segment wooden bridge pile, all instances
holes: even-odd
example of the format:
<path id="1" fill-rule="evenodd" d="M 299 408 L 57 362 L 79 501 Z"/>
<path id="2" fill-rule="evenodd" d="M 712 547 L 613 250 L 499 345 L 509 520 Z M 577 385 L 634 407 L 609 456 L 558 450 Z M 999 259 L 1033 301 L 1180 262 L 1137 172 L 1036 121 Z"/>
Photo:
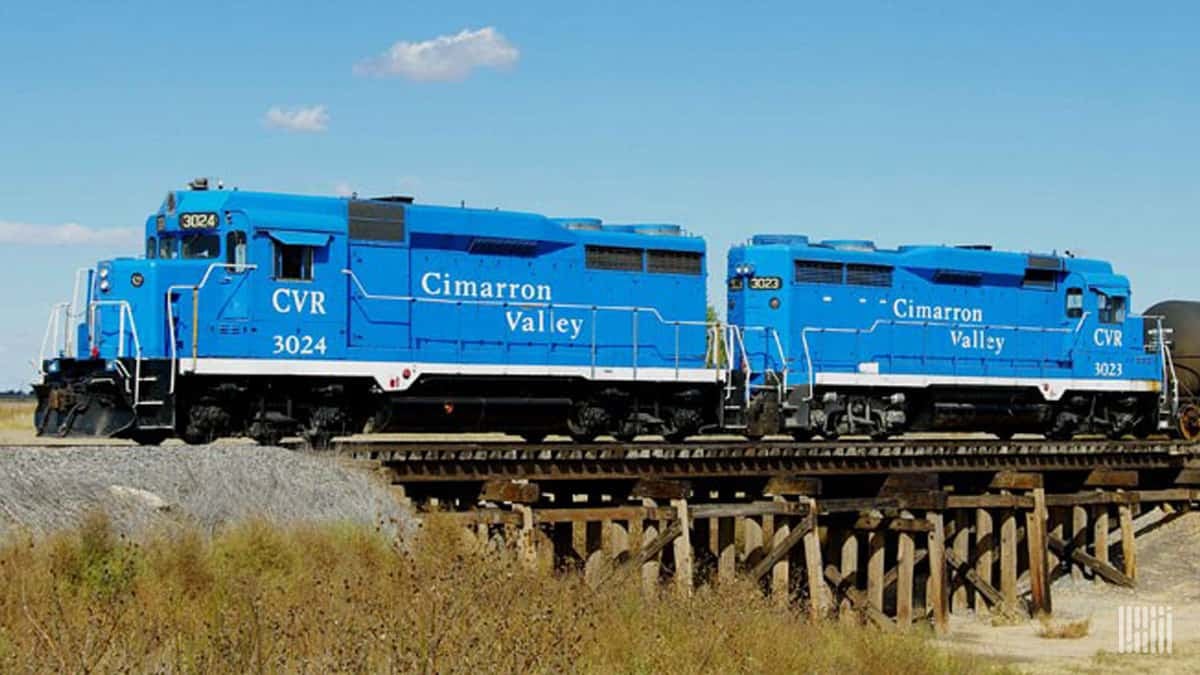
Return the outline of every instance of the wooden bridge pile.
<path id="1" fill-rule="evenodd" d="M 625 453 L 605 471 L 602 462 L 581 457 L 574 469 L 541 456 L 540 466 L 487 466 L 411 473 L 391 453 L 356 456 L 390 477 L 397 495 L 422 509 L 443 511 L 481 542 L 514 548 L 526 564 L 548 570 L 581 569 L 592 586 L 638 576 L 649 593 L 669 587 L 686 596 L 700 584 L 721 584 L 746 576 L 779 603 L 799 603 L 815 616 L 838 613 L 901 629 L 929 619 L 937 631 L 945 631 L 950 613 L 970 610 L 1017 617 L 1052 612 L 1052 582 L 1063 574 L 1131 588 L 1138 581 L 1136 538 L 1180 516 L 1200 502 L 1200 455 L 1190 446 L 1168 444 L 1128 455 L 1098 450 L 1026 448 L 1016 470 L 1009 445 L 996 444 L 995 452 L 967 451 L 970 461 L 946 461 L 948 454 L 897 452 L 891 462 L 846 448 L 863 461 L 829 463 L 820 450 L 808 461 L 797 455 L 785 463 L 762 462 L 763 471 L 714 472 L 710 456 L 693 463 L 647 459 L 632 473 Z M 464 462 L 463 456 L 447 456 L 446 462 Z M 424 451 L 422 462 L 437 460 Z"/>

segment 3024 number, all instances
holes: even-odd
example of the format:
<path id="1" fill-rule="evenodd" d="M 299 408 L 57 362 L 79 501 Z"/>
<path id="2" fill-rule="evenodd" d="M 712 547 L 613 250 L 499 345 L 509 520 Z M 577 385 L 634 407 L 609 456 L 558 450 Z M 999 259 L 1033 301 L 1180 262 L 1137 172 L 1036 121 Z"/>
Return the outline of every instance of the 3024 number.
<path id="1" fill-rule="evenodd" d="M 317 338 L 309 335 L 273 335 L 273 354 L 300 355 L 304 356 L 316 354 L 324 355 L 327 351 L 326 338 L 322 336 Z"/>
<path id="2" fill-rule="evenodd" d="M 1123 373 L 1123 368 L 1121 363 L 1117 362 L 1096 362 L 1094 365 L 1096 376 L 1105 377 L 1120 377 Z"/>

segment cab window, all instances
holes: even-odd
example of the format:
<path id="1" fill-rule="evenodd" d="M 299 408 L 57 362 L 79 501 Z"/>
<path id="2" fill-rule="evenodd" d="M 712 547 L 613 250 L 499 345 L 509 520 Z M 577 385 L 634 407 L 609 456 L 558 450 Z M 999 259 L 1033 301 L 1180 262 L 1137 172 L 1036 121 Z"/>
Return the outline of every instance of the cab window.
<path id="1" fill-rule="evenodd" d="M 1080 319 L 1083 315 L 1083 291 L 1079 288 L 1069 288 L 1066 295 L 1066 317 L 1072 319 Z"/>
<path id="2" fill-rule="evenodd" d="M 159 246 L 159 253 L 158 257 L 164 259 L 174 259 L 178 257 L 178 240 L 170 236 L 164 236 L 160 239 Z"/>
<path id="3" fill-rule="evenodd" d="M 313 277 L 313 255 L 314 247 L 302 245 L 290 245 L 275 241 L 275 278 L 281 280 L 311 281 Z"/>
<path id="4" fill-rule="evenodd" d="M 247 244 L 245 232 L 235 231 L 227 234 L 226 239 L 226 263 L 240 267 L 246 265 L 247 259 Z"/>
<path id="5" fill-rule="evenodd" d="M 1100 323 L 1119 324 L 1124 322 L 1126 317 L 1126 298 L 1122 296 L 1109 296 L 1102 294 L 1098 296 L 1098 311 Z"/>
<path id="6" fill-rule="evenodd" d="M 153 259 L 157 257 L 158 245 L 156 237 L 149 237 L 146 242 L 146 246 L 145 255 L 147 259 Z"/>
<path id="7" fill-rule="evenodd" d="M 197 233 L 184 236 L 182 244 L 182 257 L 188 259 L 213 259 L 218 258 L 220 251 L 220 239 L 217 234 L 207 233 Z"/>

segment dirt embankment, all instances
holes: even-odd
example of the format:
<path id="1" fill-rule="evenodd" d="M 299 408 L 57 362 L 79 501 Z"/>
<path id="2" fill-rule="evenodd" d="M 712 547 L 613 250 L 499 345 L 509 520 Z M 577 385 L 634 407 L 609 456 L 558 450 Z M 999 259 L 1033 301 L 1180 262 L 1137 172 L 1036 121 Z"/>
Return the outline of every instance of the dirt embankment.
<path id="1" fill-rule="evenodd" d="M 1086 623 L 1086 635 L 1076 639 L 1049 639 L 1039 635 L 1045 629 L 1040 621 L 995 626 L 987 616 L 955 615 L 947 644 L 1008 663 L 1028 673 L 1191 673 L 1200 671 L 1200 513 L 1193 512 L 1175 516 L 1137 539 L 1138 576 L 1136 589 L 1120 588 L 1086 578 L 1073 579 L 1070 574 L 1060 576 L 1052 587 L 1054 617 L 1050 625 Z M 1122 607 L 1168 607 L 1172 617 L 1172 654 L 1118 654 L 1118 613 Z M 1155 510 L 1140 518 L 1148 525 L 1160 520 L 1163 514 Z"/>
<path id="2" fill-rule="evenodd" d="M 153 447 L 115 446 L 58 448 L 52 447 L 0 447 L 0 536 L 25 531 L 36 536 L 77 525 L 90 511 L 106 511 L 120 533 L 133 533 L 150 528 L 185 524 L 211 531 L 226 523 L 255 517 L 281 524 L 297 522 L 350 522 L 380 527 L 392 535 L 405 535 L 414 525 L 413 517 L 392 499 L 386 487 L 366 474 L 343 467 L 333 459 L 260 446 L 215 444 L 208 446 L 175 446 Z"/>

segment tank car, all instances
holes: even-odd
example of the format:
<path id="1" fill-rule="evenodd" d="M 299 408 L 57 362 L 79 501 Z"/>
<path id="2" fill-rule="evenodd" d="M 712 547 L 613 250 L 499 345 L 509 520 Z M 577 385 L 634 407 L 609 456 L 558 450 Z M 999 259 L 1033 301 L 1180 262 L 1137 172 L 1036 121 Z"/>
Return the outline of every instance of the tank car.
<path id="1" fill-rule="evenodd" d="M 36 428 L 40 434 L 125 437 L 152 444 L 174 435 L 196 443 L 227 435 L 245 435 L 267 443 L 296 432 L 321 445 L 333 434 L 363 431 L 502 431 L 534 441 L 556 432 L 584 441 L 605 433 L 628 439 L 639 433 L 659 433 L 676 441 L 716 424 L 725 369 L 716 367 L 706 314 L 704 241 L 670 225 L 610 225 L 586 218 L 551 218 L 528 213 L 421 205 L 407 198 L 356 199 L 210 189 L 205 181 L 194 181 L 188 190 L 171 191 L 145 223 L 145 255 L 106 260 L 77 277 L 76 295 L 52 314 L 37 384 Z"/>
<path id="2" fill-rule="evenodd" d="M 1164 383 L 1162 343 L 1144 340 L 1142 318 L 1131 315 L 1130 283 L 1106 262 L 1065 256 L 996 251 L 986 246 L 903 246 L 895 250 L 878 250 L 871 241 L 812 241 L 801 235 L 763 235 L 732 249 L 728 257 L 729 321 L 739 332 L 745 355 L 733 381 L 745 403 L 740 423 L 749 438 L 786 430 L 799 440 L 861 433 L 880 438 L 906 431 L 984 431 L 1005 439 L 1020 431 L 1062 440 L 1081 433 L 1144 436 L 1158 429 Z"/>
<path id="3" fill-rule="evenodd" d="M 1166 363 L 1168 396 L 1170 403 L 1170 431 L 1187 440 L 1195 440 L 1200 437 L 1200 302 L 1175 300 L 1170 300 L 1155 304 L 1145 311 L 1145 338 L 1148 343 L 1158 341 L 1168 346 Z"/>

